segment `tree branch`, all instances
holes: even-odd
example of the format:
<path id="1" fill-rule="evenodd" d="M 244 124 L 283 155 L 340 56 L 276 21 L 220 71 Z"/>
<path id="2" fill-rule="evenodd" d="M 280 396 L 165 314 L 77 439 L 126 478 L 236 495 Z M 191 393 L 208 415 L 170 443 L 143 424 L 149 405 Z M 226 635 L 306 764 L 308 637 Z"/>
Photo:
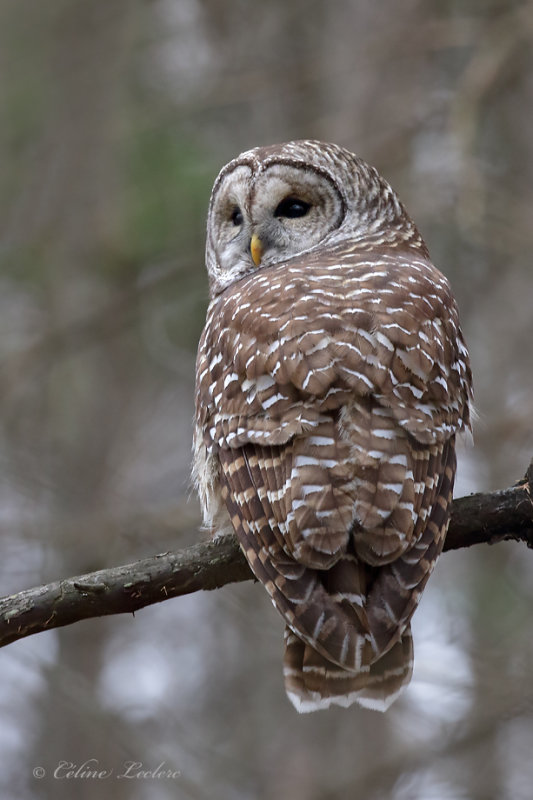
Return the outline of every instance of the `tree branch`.
<path id="1" fill-rule="evenodd" d="M 0 599 L 0 647 L 38 632 L 71 624 L 83 619 L 134 611 L 170 598 L 202 590 L 212 590 L 229 583 L 247 580 L 253 577 L 234 536 L 225 535 L 178 552 L 161 554 L 131 564 L 105 569 L 26 590 Z M 523 480 L 508 489 L 491 493 L 479 493 L 453 501 L 450 526 L 444 546 L 445 551 L 485 543 L 491 544 L 510 539 L 524 542 L 533 549 L 533 503 L 531 493 L 533 482 L 533 460 Z"/>

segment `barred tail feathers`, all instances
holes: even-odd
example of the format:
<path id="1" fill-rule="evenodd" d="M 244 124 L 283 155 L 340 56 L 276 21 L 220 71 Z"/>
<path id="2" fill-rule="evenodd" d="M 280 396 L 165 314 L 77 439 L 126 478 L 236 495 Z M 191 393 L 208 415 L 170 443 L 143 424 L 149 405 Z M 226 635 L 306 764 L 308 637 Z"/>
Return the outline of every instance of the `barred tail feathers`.
<path id="1" fill-rule="evenodd" d="M 298 712 L 305 713 L 328 708 L 332 705 L 347 707 L 356 702 L 363 707 L 383 712 L 388 709 L 411 679 L 413 664 L 413 648 L 410 627 L 407 628 L 402 637 L 387 653 L 372 664 L 357 672 L 348 671 L 329 661 L 295 635 L 287 626 L 285 632 L 285 650 L 283 666 L 286 694 Z"/>

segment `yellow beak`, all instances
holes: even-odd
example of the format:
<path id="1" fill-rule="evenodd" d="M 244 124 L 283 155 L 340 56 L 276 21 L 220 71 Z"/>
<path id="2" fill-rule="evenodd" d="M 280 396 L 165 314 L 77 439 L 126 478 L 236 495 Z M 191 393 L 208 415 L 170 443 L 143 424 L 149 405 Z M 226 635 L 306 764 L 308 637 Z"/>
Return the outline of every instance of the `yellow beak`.
<path id="1" fill-rule="evenodd" d="M 255 265 L 258 266 L 260 265 L 263 252 L 263 245 L 261 241 L 257 235 L 253 234 L 251 238 L 250 249 L 252 258 Z"/>

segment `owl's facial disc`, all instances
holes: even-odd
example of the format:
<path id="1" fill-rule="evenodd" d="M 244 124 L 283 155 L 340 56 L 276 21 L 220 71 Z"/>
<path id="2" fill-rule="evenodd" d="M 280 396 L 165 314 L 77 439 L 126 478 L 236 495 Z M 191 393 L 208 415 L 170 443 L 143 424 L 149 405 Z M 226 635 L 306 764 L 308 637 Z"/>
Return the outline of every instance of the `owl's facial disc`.
<path id="1" fill-rule="evenodd" d="M 213 244 L 216 252 L 215 279 L 221 289 L 259 267 L 266 267 L 288 259 L 323 243 L 329 234 L 340 226 L 344 216 L 344 203 L 340 190 L 328 176 L 314 170 L 281 162 L 277 162 L 254 173 L 249 165 L 239 165 L 224 177 L 216 192 L 211 210 L 211 222 L 213 233 Z"/>

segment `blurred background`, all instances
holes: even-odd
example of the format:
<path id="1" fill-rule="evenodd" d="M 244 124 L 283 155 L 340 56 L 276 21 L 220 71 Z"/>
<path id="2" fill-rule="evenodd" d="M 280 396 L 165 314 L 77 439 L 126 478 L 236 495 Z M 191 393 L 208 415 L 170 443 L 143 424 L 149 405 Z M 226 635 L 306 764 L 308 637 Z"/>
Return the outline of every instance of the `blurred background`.
<path id="1" fill-rule="evenodd" d="M 434 261 L 453 282 L 472 359 L 478 415 L 474 449 L 462 448 L 456 494 L 507 487 L 522 476 L 533 453 L 533 279 L 533 3 L 510 0 L 337 0 L 144 0 L 1 0 L 0 5 L 0 594 L 7 594 L 65 577 L 187 546 L 200 538 L 198 505 L 189 488 L 195 351 L 208 303 L 203 259 L 205 216 L 211 185 L 220 167 L 245 148 L 300 137 L 316 137 L 341 143 L 376 165 L 396 189 L 425 237 Z M 509 543 L 444 554 L 414 619 L 416 657 L 413 684 L 385 716 L 353 707 L 299 717 L 285 698 L 281 670 L 282 624 L 263 590 L 250 582 L 163 603 L 130 616 L 91 620 L 23 640 L 0 651 L 0 795 L 13 800 L 80 798 L 234 800 L 289 798 L 293 800 L 530 800 L 533 795 L 533 555 L 522 545 Z M 117 780 L 126 761 L 180 772 L 178 778 Z M 52 777 L 60 761 L 114 773 L 103 779 Z M 35 766 L 47 771 L 41 780 L 32 776 Z"/>

